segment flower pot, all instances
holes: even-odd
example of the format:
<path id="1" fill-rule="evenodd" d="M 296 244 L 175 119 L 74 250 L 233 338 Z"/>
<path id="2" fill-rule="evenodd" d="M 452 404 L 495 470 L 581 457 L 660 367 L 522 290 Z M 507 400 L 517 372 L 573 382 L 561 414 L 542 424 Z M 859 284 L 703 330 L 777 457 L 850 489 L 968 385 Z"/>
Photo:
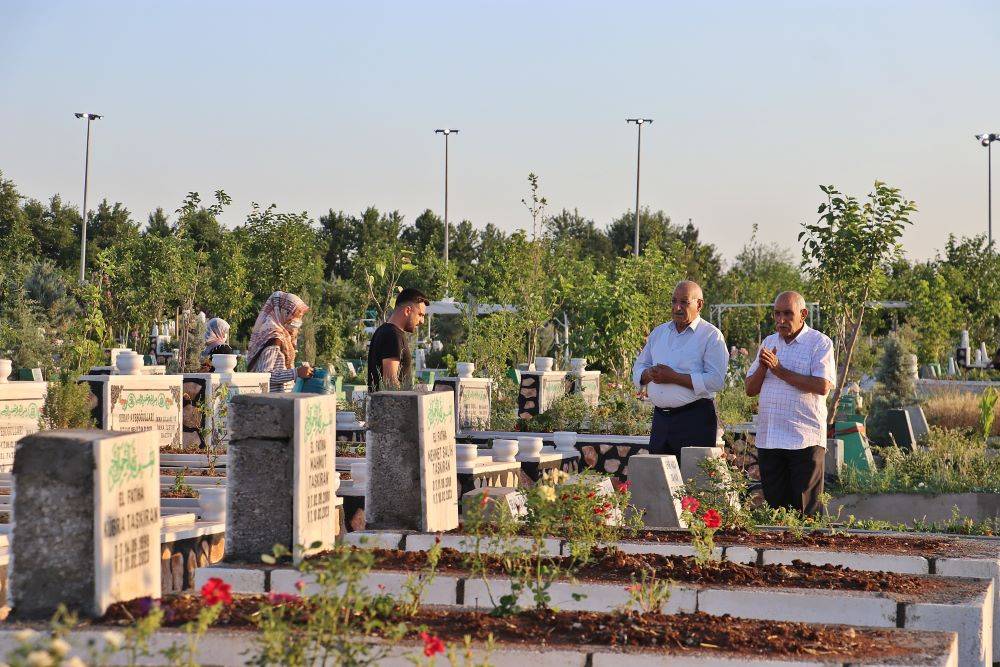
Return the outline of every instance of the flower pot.
<path id="1" fill-rule="evenodd" d="M 570 367 L 573 372 L 578 374 L 583 372 L 586 368 L 587 362 L 587 358 L 572 358 L 570 362 Z"/>
<path id="2" fill-rule="evenodd" d="M 359 461 L 357 462 L 352 462 L 350 466 L 351 479 L 354 487 L 362 489 L 366 487 L 368 479 L 368 461 Z"/>
<path id="3" fill-rule="evenodd" d="M 535 357 L 534 360 L 535 370 L 540 372 L 551 371 L 554 366 L 554 357 Z"/>
<path id="4" fill-rule="evenodd" d="M 513 439 L 494 439 L 492 445 L 493 460 L 497 462 L 510 462 L 514 461 L 519 449 L 519 444 L 517 440 Z"/>
<path id="5" fill-rule="evenodd" d="M 199 495 L 198 500 L 199 513 L 202 521 L 219 522 L 226 522 L 226 511 L 227 491 L 226 487 L 220 486 L 205 486 L 197 489 Z"/>
<path id="6" fill-rule="evenodd" d="M 223 373 L 230 374 L 234 372 L 237 364 L 238 356 L 234 354 L 212 354 L 212 364 L 216 373 Z"/>
<path id="7" fill-rule="evenodd" d="M 468 378 L 472 377 L 475 370 L 475 364 L 471 362 L 458 362 L 456 363 L 458 377 L 463 378 Z"/>
<path id="8" fill-rule="evenodd" d="M 459 443 L 456 446 L 456 457 L 458 465 L 474 465 L 478 457 L 478 448 L 477 444 Z"/>
<path id="9" fill-rule="evenodd" d="M 577 432 L 572 432 L 558 431 L 553 434 L 553 440 L 555 444 L 555 448 L 557 452 L 576 453 L 575 445 L 577 440 Z"/>
<path id="10" fill-rule="evenodd" d="M 141 369 L 144 365 L 144 360 L 142 356 L 132 351 L 118 353 L 116 360 L 116 364 L 119 374 L 124 375 L 137 375 L 141 374 Z"/>
<path id="11" fill-rule="evenodd" d="M 13 368 L 12 360 L 8 359 L 0 359 L 0 383 L 7 383 Z"/>
<path id="12" fill-rule="evenodd" d="M 519 455 L 527 457 L 536 457 L 541 454 L 543 445 L 543 438 L 535 436 L 520 436 L 518 440 Z"/>

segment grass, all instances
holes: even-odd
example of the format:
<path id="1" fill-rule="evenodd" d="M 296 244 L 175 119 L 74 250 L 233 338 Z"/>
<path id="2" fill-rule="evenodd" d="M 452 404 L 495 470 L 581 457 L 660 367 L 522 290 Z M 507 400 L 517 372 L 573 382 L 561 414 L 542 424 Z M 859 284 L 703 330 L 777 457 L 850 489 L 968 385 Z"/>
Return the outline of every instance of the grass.
<path id="1" fill-rule="evenodd" d="M 971 392 L 957 391 L 943 391 L 932 396 L 923 403 L 923 409 L 929 424 L 944 429 L 956 429 L 975 430 L 979 422 L 980 414 L 980 396 Z M 997 417 L 991 430 L 991 435 L 1000 435 L 1000 403 L 996 410 Z"/>

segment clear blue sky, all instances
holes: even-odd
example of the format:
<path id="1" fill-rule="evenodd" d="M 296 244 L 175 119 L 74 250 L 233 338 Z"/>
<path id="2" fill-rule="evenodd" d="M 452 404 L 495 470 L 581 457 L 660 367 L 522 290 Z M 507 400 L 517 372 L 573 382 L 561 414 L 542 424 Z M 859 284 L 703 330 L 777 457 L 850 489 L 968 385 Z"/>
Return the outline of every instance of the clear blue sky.
<path id="1" fill-rule="evenodd" d="M 1000 132 L 1000 2 L 976 2 L 497 2 L 23 2 L 0 0 L 0 167 L 29 197 L 46 198 L 56 192 L 75 205 L 81 201 L 84 127 L 73 111 L 104 113 L 95 129 L 90 197 L 121 200 L 142 220 L 158 204 L 172 212 L 188 190 L 226 189 L 235 201 L 223 220 L 236 225 L 252 200 L 318 216 L 329 208 L 358 211 L 370 204 L 400 211 L 410 220 L 426 207 L 442 211 L 443 141 L 432 130 L 449 125 L 462 131 L 452 142 L 451 217 L 511 229 L 531 225 L 521 202 L 529 170 L 538 173 L 551 209 L 573 207 L 602 224 L 634 206 L 635 132 L 623 119 L 639 114 L 656 120 L 643 134 L 642 201 L 682 222 L 692 217 L 704 236 L 731 258 L 759 222 L 762 238 L 795 249 L 799 223 L 814 219 L 822 182 L 862 195 L 876 178 L 900 187 L 920 205 L 915 227 L 905 238 L 910 257 L 931 257 L 950 232 L 969 235 L 986 229 L 986 152 L 972 137 L 983 128 Z M 1000 238 L 1000 148 L 997 144 L 995 215 Z"/>

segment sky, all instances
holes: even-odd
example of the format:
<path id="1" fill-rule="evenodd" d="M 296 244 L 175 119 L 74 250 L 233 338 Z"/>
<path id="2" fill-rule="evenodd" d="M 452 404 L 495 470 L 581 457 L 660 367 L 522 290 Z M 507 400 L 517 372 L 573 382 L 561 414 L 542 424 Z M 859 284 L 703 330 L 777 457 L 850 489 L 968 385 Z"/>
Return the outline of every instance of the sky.
<path id="1" fill-rule="evenodd" d="M 729 259 L 749 240 L 755 222 L 759 238 L 797 252 L 800 225 L 815 220 L 823 183 L 863 197 L 878 179 L 900 188 L 919 208 L 904 239 L 907 256 L 926 260 L 942 248 L 948 236 L 986 233 L 987 151 L 973 139 L 980 130 L 1000 131 L 1000 3 L 951 1 L 523 2 L 223 2 L 0 1 L 0 170 L 28 197 L 46 199 L 56 192 L 75 206 L 82 201 L 85 123 L 72 115 L 79 110 L 105 114 L 94 126 L 89 201 L 122 201 L 140 221 L 157 206 L 174 211 L 188 191 L 227 190 L 234 202 L 221 219 L 239 225 L 253 201 L 317 217 L 331 209 L 357 213 L 370 205 L 401 212 L 410 222 L 426 207 L 443 212 L 444 145 L 435 128 L 459 128 L 450 140 L 450 218 L 512 229 L 529 229 L 527 174 L 537 173 L 551 213 L 574 208 L 602 226 L 635 207 L 636 131 L 626 117 L 653 118 L 642 135 L 641 203 L 683 222 L 690 220 Z M 1000 148 L 997 143 L 996 168 L 1000 200 Z M 1000 237 L 999 201 L 994 205 Z"/>

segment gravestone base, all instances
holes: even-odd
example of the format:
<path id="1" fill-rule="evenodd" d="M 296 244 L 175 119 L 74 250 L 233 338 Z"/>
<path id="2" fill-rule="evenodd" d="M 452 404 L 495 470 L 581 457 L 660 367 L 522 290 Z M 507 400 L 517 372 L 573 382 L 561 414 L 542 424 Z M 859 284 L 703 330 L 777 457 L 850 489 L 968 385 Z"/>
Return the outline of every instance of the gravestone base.
<path id="1" fill-rule="evenodd" d="M 249 438 L 231 441 L 229 445 L 226 542 L 226 560 L 259 562 L 261 554 L 270 553 L 275 544 L 291 545 L 292 539 L 293 454 L 289 440 Z"/>
<path id="2" fill-rule="evenodd" d="M 687 528 L 686 522 L 683 520 L 680 499 L 675 497 L 675 493 L 683 488 L 683 480 L 675 456 L 669 455 L 637 454 L 629 458 L 629 479 L 631 483 L 632 503 L 636 509 L 643 512 L 643 520 L 646 526 L 666 528 Z"/>

